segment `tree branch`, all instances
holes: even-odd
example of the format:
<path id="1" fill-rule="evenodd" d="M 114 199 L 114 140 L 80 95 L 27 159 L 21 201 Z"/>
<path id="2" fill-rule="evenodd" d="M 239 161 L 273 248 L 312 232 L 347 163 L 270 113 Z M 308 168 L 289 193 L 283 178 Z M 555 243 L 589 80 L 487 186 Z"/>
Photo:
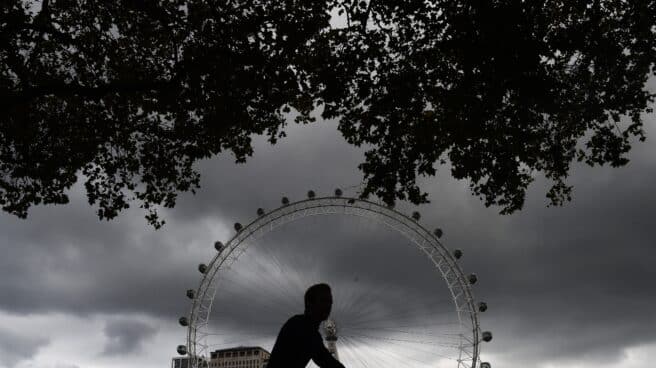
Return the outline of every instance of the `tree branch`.
<path id="1" fill-rule="evenodd" d="M 172 85 L 172 81 L 117 81 L 93 87 L 81 85 L 77 83 L 65 83 L 57 81 L 58 82 L 46 83 L 19 91 L 6 91 L 0 92 L 0 98 L 9 100 L 13 102 L 21 102 L 32 99 L 49 95 L 54 95 L 60 97 L 65 97 L 77 95 L 94 99 L 98 99 L 108 94 L 115 93 L 135 93 L 156 90 L 161 90 Z"/>

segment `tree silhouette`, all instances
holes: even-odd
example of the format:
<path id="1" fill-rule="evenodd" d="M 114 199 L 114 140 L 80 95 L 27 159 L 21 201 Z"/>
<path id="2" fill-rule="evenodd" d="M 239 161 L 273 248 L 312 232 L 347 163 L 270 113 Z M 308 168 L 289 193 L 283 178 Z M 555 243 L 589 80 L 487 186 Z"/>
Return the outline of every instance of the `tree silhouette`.
<path id="1" fill-rule="evenodd" d="M 99 218 L 111 219 L 134 200 L 147 211 L 146 219 L 157 228 L 164 222 L 157 217 L 157 206 L 173 207 L 178 193 L 199 188 L 199 174 L 192 168 L 195 161 L 230 150 L 240 163 L 252 154 L 251 135 L 264 133 L 272 144 L 284 135 L 284 126 L 289 115 L 298 123 L 311 123 L 313 110 L 326 119 L 339 119 L 339 130 L 350 144 L 368 146 L 361 168 L 364 178 L 363 196 L 374 194 L 389 203 L 399 199 L 420 203 L 428 200 L 415 181 L 419 175 L 435 175 L 438 166 L 449 162 L 454 178 L 468 179 L 473 193 L 508 214 L 522 207 L 526 189 L 538 171 L 554 182 L 547 195 L 553 205 L 570 199 L 571 188 L 564 182 L 574 159 L 594 165 L 624 166 L 633 138 L 644 140 L 641 117 L 655 96 L 644 89 L 647 79 L 655 73 L 656 33 L 656 2 L 611 0 L 526 2 L 517 0 L 495 1 L 344 1 L 181 0 L 100 2 L 46 1 L 3 1 L 0 13 L 0 203 L 4 210 L 24 218 L 32 204 L 67 202 L 66 190 L 80 178 L 84 179 L 90 205 L 97 205 Z"/>

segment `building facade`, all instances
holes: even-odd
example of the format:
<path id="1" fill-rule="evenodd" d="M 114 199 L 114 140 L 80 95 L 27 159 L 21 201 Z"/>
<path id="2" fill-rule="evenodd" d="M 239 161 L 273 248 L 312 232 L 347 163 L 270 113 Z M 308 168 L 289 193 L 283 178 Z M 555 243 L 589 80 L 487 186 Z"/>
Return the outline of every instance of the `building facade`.
<path id="1" fill-rule="evenodd" d="M 271 353 L 260 347 L 234 347 L 236 348 L 222 349 L 211 352 L 209 364 L 209 368 L 265 368 L 268 362 Z"/>
<path id="2" fill-rule="evenodd" d="M 339 361 L 339 356 L 336 344 L 338 339 L 337 334 L 337 326 L 333 319 L 328 319 L 324 324 L 323 329 L 324 327 L 324 338 L 327 350 L 331 353 L 334 358 Z"/>
<path id="3" fill-rule="evenodd" d="M 171 368 L 191 368 L 192 366 L 192 358 L 190 357 L 173 357 L 172 360 L 171 364 Z M 208 363 L 201 358 L 198 358 L 198 362 L 197 367 L 204 367 L 202 368 L 208 367 Z"/>

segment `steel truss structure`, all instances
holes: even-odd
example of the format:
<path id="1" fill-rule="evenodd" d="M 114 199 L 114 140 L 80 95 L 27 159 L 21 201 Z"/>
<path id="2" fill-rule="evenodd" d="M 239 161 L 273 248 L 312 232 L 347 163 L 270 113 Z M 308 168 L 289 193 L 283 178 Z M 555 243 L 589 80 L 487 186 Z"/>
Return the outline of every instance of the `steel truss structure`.
<path id="1" fill-rule="evenodd" d="M 391 207 L 367 200 L 337 196 L 316 198 L 313 195 L 308 199 L 290 203 L 285 197 L 281 207 L 267 213 L 258 209 L 258 217 L 246 226 L 235 224 L 236 233 L 217 253 L 207 265 L 201 265 L 199 269 L 203 274 L 200 284 L 193 294 L 192 308 L 188 320 L 183 324 L 188 326 L 186 351 L 183 352 L 191 357 L 201 358 L 209 356 L 209 345 L 206 340 L 209 334 L 206 329 L 208 325 L 213 301 L 218 288 L 216 276 L 219 270 L 229 268 L 250 245 L 267 233 L 276 228 L 304 217 L 322 215 L 345 215 L 365 217 L 383 224 L 401 234 L 417 246 L 432 262 L 441 275 L 447 286 L 454 304 L 460 326 L 459 356 L 457 360 L 457 368 L 469 368 L 488 367 L 489 363 L 481 363 L 479 359 L 479 344 L 481 340 L 489 341 L 488 337 L 480 329 L 477 308 L 471 286 L 476 276 L 466 276 L 457 261 L 458 256 L 454 256 L 438 239 L 437 235 L 423 227 L 419 222 L 419 216 L 407 216 Z M 197 368 L 202 360 L 192 358 L 192 365 Z"/>

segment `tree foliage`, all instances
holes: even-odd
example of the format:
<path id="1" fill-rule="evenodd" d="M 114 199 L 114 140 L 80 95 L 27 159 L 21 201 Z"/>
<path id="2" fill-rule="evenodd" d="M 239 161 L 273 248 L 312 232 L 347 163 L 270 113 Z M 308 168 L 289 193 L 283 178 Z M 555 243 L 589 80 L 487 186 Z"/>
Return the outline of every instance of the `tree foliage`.
<path id="1" fill-rule="evenodd" d="M 420 203 L 428 198 L 416 183 L 418 175 L 434 175 L 441 164 L 449 163 L 453 177 L 469 180 L 473 193 L 507 214 L 523 207 L 525 191 L 537 171 L 554 181 L 547 195 L 554 205 L 570 199 L 571 188 L 564 182 L 574 159 L 593 165 L 625 165 L 632 138 L 644 139 L 641 117 L 655 97 L 645 89 L 646 80 L 655 73 L 656 35 L 656 2 L 612 0 L 531 2 L 515 0 L 457 1 L 328 0 L 324 1 L 204 0 L 115 1 L 101 2 L 46 0 L 41 1 L 3 1 L 0 16 L 0 200 L 3 210 L 25 218 L 32 204 L 68 202 L 66 192 L 80 177 L 84 179 L 90 205 L 97 205 L 99 218 L 111 219 L 135 201 L 146 210 L 148 220 L 158 228 L 157 206 L 174 207 L 178 193 L 198 189 L 200 177 L 193 167 L 195 161 L 230 150 L 240 163 L 252 154 L 251 135 L 264 133 L 272 144 L 284 136 L 285 121 L 292 113 L 297 123 L 311 123 L 314 110 L 326 119 L 338 119 L 340 131 L 349 143 L 368 147 L 363 164 L 364 196 L 374 194 L 389 203 L 399 199 Z"/>

